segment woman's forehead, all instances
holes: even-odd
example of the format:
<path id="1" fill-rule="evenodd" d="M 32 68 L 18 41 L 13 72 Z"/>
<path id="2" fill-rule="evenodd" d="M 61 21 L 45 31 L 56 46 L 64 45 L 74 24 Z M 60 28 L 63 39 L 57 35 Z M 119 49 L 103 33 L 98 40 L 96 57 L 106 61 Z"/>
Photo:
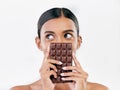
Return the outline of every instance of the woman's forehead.
<path id="1" fill-rule="evenodd" d="M 62 31 L 67 30 L 75 30 L 76 29 L 75 26 L 74 22 L 70 19 L 62 17 L 58 18 L 49 20 L 45 23 L 43 25 L 41 29 L 42 32 L 45 32 L 47 30 L 51 31 L 55 31 L 58 30 L 56 31 L 60 30 L 58 31 L 64 30 Z"/>

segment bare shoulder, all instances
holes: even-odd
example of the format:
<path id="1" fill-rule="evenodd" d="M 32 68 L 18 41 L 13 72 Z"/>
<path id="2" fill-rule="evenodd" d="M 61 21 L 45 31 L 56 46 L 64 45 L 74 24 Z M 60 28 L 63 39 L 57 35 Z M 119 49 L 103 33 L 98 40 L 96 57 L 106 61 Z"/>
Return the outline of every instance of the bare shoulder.
<path id="1" fill-rule="evenodd" d="M 39 80 L 33 83 L 28 85 L 24 85 L 16 86 L 13 87 L 9 90 L 41 90 L 41 81 Z"/>
<path id="2" fill-rule="evenodd" d="M 108 87 L 101 84 L 88 82 L 87 85 L 87 90 L 109 90 Z"/>
<path id="3" fill-rule="evenodd" d="M 15 86 L 10 89 L 11 90 L 31 90 L 30 86 L 28 85 L 22 85 L 20 86 Z"/>

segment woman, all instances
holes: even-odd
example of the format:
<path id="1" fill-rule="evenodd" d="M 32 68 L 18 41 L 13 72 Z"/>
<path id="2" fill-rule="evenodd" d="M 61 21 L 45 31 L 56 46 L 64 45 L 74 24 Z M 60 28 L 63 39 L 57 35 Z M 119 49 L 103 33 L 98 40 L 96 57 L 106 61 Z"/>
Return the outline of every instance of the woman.
<path id="1" fill-rule="evenodd" d="M 82 39 L 80 35 L 79 34 L 79 25 L 76 17 L 69 9 L 65 8 L 52 8 L 43 13 L 40 18 L 38 22 L 38 37 L 35 38 L 36 44 L 39 50 L 43 51 L 44 55 L 44 57 L 42 65 L 40 69 L 40 73 L 41 79 L 31 84 L 27 85 L 13 87 L 11 90 L 108 90 L 106 86 L 100 84 L 94 83 L 89 82 L 87 81 L 88 75 L 82 68 L 80 64 L 75 55 L 77 49 L 80 48 L 82 41 Z M 71 70 L 74 72 L 68 72 L 59 74 L 62 76 L 69 76 L 65 78 L 62 78 L 62 80 L 71 80 L 74 82 L 66 83 L 52 83 L 50 76 L 52 75 L 56 78 L 57 78 L 57 74 L 56 76 L 57 69 L 55 65 L 54 64 L 60 65 L 63 63 L 59 61 L 52 59 L 49 58 L 49 44 L 54 42 L 65 43 L 72 43 L 73 53 L 72 55 L 73 59 L 74 66 L 68 66 L 61 69 L 66 70 Z M 53 69 L 50 69 L 51 68 Z"/>

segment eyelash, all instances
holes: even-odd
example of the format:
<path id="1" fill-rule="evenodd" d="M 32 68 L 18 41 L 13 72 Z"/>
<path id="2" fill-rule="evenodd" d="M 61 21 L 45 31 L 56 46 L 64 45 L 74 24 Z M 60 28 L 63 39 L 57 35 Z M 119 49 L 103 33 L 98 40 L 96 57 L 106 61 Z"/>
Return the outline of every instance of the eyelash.
<path id="1" fill-rule="evenodd" d="M 65 33 L 64 36 L 66 39 L 70 39 L 74 36 L 70 33 Z M 70 38 L 66 38 L 65 35 L 68 35 L 67 34 L 72 36 Z"/>
<path id="2" fill-rule="evenodd" d="M 47 40 L 48 38 L 49 40 L 49 36 L 52 36 L 54 39 L 54 35 L 50 34 L 48 34 L 45 36 Z"/>

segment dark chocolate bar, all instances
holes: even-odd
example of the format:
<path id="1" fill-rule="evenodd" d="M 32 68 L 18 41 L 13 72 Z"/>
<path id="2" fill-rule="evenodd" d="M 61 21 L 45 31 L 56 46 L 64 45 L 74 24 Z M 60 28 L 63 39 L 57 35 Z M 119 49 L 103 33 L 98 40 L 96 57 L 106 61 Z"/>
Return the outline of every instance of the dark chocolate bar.
<path id="1" fill-rule="evenodd" d="M 55 65 L 57 69 L 57 79 L 56 77 L 55 79 L 53 75 L 50 76 L 50 80 L 51 79 L 53 83 L 61 83 L 72 82 L 72 80 L 66 81 L 64 81 L 60 78 L 64 77 L 64 78 L 67 76 L 62 76 L 59 74 L 66 72 L 72 72 L 72 70 L 63 70 L 62 67 L 69 66 L 73 65 L 72 64 L 72 43 L 51 43 L 50 46 L 50 50 L 49 55 L 51 59 L 53 59 L 61 61 L 63 64 L 61 65 L 56 65 L 55 63 Z"/>

